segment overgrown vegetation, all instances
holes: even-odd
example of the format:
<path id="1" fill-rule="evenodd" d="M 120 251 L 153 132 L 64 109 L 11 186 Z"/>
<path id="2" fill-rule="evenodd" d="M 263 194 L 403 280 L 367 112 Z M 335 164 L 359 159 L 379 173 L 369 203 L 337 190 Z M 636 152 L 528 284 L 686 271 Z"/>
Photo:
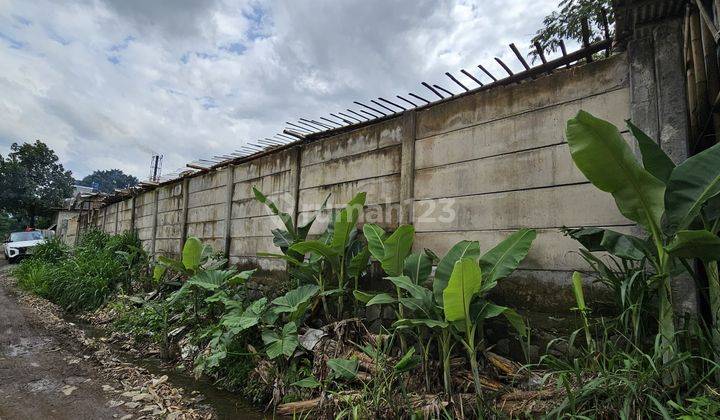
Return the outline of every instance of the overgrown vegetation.
<path id="1" fill-rule="evenodd" d="M 581 328 L 569 336 L 551 341 L 546 354 L 523 367 L 495 353 L 485 334 L 487 323 L 506 322 L 524 350 L 533 339 L 528 325 L 516 310 L 492 302 L 491 291 L 518 268 L 530 251 L 537 232 L 522 228 L 491 247 L 476 241 L 460 241 L 441 257 L 429 250 L 413 252 L 414 227 L 403 224 L 391 232 L 368 222 L 358 229 L 366 194 L 360 193 L 332 215 L 322 235 L 308 235 L 317 217 L 300 226 L 256 188 L 255 195 L 283 224 L 272 232 L 280 253 L 263 255 L 286 261 L 292 287 L 262 296 L 249 286 L 256 271 L 239 271 L 197 238 L 188 238 L 178 260 L 160 256 L 148 276 L 148 260 L 132 233 L 112 238 L 99 232 L 89 232 L 72 252 L 55 240 L 43 245 L 16 270 L 21 285 L 72 310 L 92 310 L 109 301 L 104 310 L 114 312 L 113 329 L 158 349 L 164 359 L 191 363 L 195 374 L 209 376 L 284 415 L 309 413 L 347 418 L 426 416 L 436 418 L 531 416 L 597 418 L 692 417 L 718 413 L 720 287 L 716 266 L 720 255 L 720 145 L 701 153 L 676 166 L 640 129 L 629 123 L 643 160 L 638 162 L 617 128 L 582 111 L 568 123 L 567 138 L 572 159 L 593 185 L 613 195 L 621 213 L 647 231 L 641 236 L 594 227 L 566 229 L 565 233 L 579 242 L 589 273 L 574 273 L 571 284 Z M 695 280 L 711 309 L 706 319 L 675 313 L 671 283 Z M 597 300 L 586 301 L 585 289 L 590 279 L 606 289 L 614 315 L 592 313 Z M 394 313 L 394 320 L 369 329 L 363 319 L 373 312 Z M 382 272 L 379 290 L 368 290 L 373 273 Z"/>
<path id="2" fill-rule="evenodd" d="M 112 236 L 94 229 L 84 234 L 76 247 L 72 251 L 56 237 L 36 247 L 34 256 L 21 262 L 15 271 L 20 286 L 36 293 L 72 312 L 94 310 L 104 304 L 117 291 L 122 289 L 127 293 L 132 293 L 133 288 L 145 284 L 148 259 L 136 235 L 130 232 L 120 235 Z"/>

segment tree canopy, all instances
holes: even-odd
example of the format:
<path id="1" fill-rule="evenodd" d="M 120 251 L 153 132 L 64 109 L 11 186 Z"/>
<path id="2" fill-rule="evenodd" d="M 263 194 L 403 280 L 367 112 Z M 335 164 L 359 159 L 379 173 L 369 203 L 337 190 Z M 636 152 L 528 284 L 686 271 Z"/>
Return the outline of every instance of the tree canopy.
<path id="1" fill-rule="evenodd" d="M 96 188 L 100 192 L 109 193 L 107 194 L 113 193 L 115 189 L 120 189 L 136 185 L 139 181 L 136 177 L 124 173 L 120 170 L 116 169 L 111 169 L 109 170 L 97 170 L 79 181 L 79 185 Z"/>
<path id="2" fill-rule="evenodd" d="M 534 49 L 534 42 L 539 43 L 545 51 L 554 52 L 560 49 L 560 40 L 567 40 L 582 41 L 582 27 L 581 22 L 583 18 L 587 18 L 591 36 L 591 42 L 601 41 L 604 37 L 603 11 L 606 12 L 609 30 L 613 31 L 614 16 L 612 12 L 612 0 L 560 0 L 558 6 L 560 10 L 554 11 L 543 19 L 543 26 L 532 39 L 530 47 L 532 57 L 536 59 L 537 53 Z"/>
<path id="3" fill-rule="evenodd" d="M 35 143 L 12 144 L 8 155 L 4 157 L 0 154 L 0 212 L 8 213 L 15 220 L 23 224 L 35 226 L 38 221 L 37 217 L 49 217 L 57 207 L 61 205 L 64 198 L 71 196 L 73 180 L 71 172 L 64 169 L 63 165 L 58 162 L 58 158 L 54 151 L 38 139 Z"/>

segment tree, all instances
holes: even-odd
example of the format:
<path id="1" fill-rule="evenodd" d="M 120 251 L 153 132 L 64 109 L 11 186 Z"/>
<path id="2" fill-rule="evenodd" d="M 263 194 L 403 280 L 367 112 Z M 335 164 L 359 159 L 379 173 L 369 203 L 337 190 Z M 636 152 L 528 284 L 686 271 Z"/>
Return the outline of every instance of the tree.
<path id="1" fill-rule="evenodd" d="M 53 210 L 61 205 L 64 198 L 71 196 L 73 180 L 71 172 L 64 169 L 54 151 L 38 139 L 35 143 L 12 144 L 10 153 L 6 157 L 0 156 L 0 211 L 8 213 L 17 221 L 27 225 L 35 226 L 39 217 L 48 217 L 52 214 Z"/>
<path id="2" fill-rule="evenodd" d="M 79 185 L 97 188 L 98 191 L 110 194 L 114 192 L 115 189 L 120 189 L 135 186 L 139 182 L 137 178 L 131 175 L 128 175 L 117 169 L 113 169 L 109 170 L 97 170 L 79 181 Z"/>
<path id="3" fill-rule="evenodd" d="M 535 42 L 539 43 L 544 50 L 552 52 L 559 50 L 561 40 L 574 40 L 578 42 L 582 42 L 582 27 L 581 22 L 583 18 L 587 19 L 591 35 L 590 42 L 601 41 L 605 36 L 604 32 L 603 11 L 607 17 L 607 24 L 612 36 L 614 17 L 612 10 L 612 0 L 560 0 L 558 5 L 559 11 L 554 11 L 543 19 L 543 28 L 537 31 L 531 42 L 530 48 L 533 59 L 538 58 L 535 49 Z"/>

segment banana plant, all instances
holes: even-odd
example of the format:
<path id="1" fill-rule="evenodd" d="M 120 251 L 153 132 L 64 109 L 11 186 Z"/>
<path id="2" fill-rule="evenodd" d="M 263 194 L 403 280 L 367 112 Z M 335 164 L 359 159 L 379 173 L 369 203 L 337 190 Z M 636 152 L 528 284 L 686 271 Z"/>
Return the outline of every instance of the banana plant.
<path id="1" fill-rule="evenodd" d="M 660 344 L 664 362 L 668 362 L 674 355 L 676 347 L 671 288 L 671 278 L 677 275 L 677 258 L 702 257 L 712 270 L 718 255 L 714 254 L 712 244 L 717 241 L 718 220 L 710 218 L 720 190 L 720 145 L 716 145 L 694 156 L 677 166 L 650 137 L 628 121 L 628 126 L 639 146 L 643 163 L 638 162 L 616 126 L 581 110 L 576 117 L 568 120 L 566 133 L 572 159 L 577 167 L 595 187 L 612 195 L 621 214 L 647 230 L 650 246 L 643 246 L 643 239 L 625 235 L 625 244 L 644 254 L 654 268 L 654 283 L 658 290 L 659 310 L 658 316 Z M 720 287 L 711 273 L 710 301 L 720 303 Z M 600 247 L 611 252 L 617 252 L 610 239 Z M 687 271 L 694 274 L 688 263 L 683 262 Z M 678 375 L 674 374 L 666 382 L 676 381 Z"/>
<path id="2" fill-rule="evenodd" d="M 330 314 L 324 297 L 336 293 L 337 301 L 338 319 L 342 318 L 343 306 L 347 285 L 351 278 L 357 285 L 357 280 L 367 264 L 367 259 L 359 241 L 356 226 L 366 200 L 366 194 L 362 192 L 354 197 L 335 217 L 325 240 L 314 240 L 298 242 L 289 247 L 289 252 L 295 253 L 301 257 L 290 262 L 296 265 L 319 267 L 312 270 L 314 278 L 320 288 L 320 294 L 326 315 Z M 328 278 L 335 281 L 336 289 L 326 290 L 326 282 Z M 305 256 L 309 254 L 309 258 L 305 262 Z"/>
<path id="3" fill-rule="evenodd" d="M 397 278 L 402 275 L 405 269 L 406 258 L 410 255 L 414 238 L 414 227 L 410 225 L 400 225 L 389 237 L 382 228 L 373 224 L 365 224 L 363 227 L 363 232 L 368 242 L 368 248 L 370 253 L 380 264 L 385 273 L 388 275 L 387 279 Z M 402 287 L 398 286 L 394 281 L 396 288 L 396 300 L 385 294 L 381 294 L 376 296 L 369 301 L 367 306 L 380 303 L 389 303 L 400 300 L 403 295 L 401 291 Z M 400 318 L 404 317 L 402 304 L 398 303 L 398 313 Z M 409 263 L 409 271 L 413 270 Z M 416 271 L 421 268 L 415 267 Z"/>

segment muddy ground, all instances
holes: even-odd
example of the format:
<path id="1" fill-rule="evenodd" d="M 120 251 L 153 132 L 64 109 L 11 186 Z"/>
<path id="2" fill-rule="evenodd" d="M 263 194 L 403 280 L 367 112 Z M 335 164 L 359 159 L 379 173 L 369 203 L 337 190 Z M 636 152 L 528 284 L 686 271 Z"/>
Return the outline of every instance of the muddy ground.
<path id="1" fill-rule="evenodd" d="M 5 261 L 0 259 L 0 419 L 83 419 L 178 418 L 212 418 L 214 413 L 207 407 L 194 408 L 191 395 L 183 395 L 183 390 L 172 387 L 167 381 L 167 377 L 157 377 L 140 368 L 119 361 L 102 344 L 86 339 L 81 331 L 60 317 L 57 308 L 45 301 L 16 290 Z"/>

